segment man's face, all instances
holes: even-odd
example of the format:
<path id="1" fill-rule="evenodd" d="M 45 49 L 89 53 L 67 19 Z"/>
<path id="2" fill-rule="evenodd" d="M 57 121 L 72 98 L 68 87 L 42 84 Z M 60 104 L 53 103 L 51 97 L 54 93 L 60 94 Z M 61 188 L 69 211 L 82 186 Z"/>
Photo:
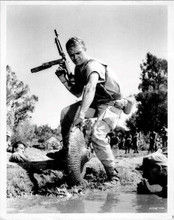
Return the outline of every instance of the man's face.
<path id="1" fill-rule="evenodd" d="M 23 144 L 18 144 L 17 150 L 15 151 L 24 153 L 25 148 Z"/>
<path id="2" fill-rule="evenodd" d="M 87 57 L 85 49 L 82 45 L 76 45 L 78 46 L 73 46 L 68 49 L 68 51 L 67 51 L 71 59 L 75 65 L 82 65 L 85 61 Z"/>

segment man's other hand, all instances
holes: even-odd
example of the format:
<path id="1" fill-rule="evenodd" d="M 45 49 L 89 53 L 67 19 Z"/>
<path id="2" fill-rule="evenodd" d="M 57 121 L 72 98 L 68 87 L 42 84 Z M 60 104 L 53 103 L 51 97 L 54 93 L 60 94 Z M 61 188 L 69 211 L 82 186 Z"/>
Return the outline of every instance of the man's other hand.
<path id="1" fill-rule="evenodd" d="M 66 74 L 66 70 L 61 66 L 59 66 L 56 71 L 55 73 L 59 78 L 61 75 L 65 75 Z"/>
<path id="2" fill-rule="evenodd" d="M 55 73 L 60 80 L 63 84 L 66 82 L 67 82 L 65 75 L 66 75 L 66 70 L 60 66 L 59 66 L 56 71 Z"/>

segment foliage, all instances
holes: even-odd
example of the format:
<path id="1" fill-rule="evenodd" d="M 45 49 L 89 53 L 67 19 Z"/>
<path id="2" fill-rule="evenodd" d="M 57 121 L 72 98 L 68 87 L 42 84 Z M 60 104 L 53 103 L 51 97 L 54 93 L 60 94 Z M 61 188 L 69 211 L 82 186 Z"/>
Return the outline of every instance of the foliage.
<path id="1" fill-rule="evenodd" d="M 160 59 L 153 55 L 147 52 L 146 60 L 140 65 L 141 71 L 140 78 L 141 82 L 138 87 L 140 91 L 135 97 L 138 103 L 137 108 L 137 112 L 130 117 L 127 121 L 128 128 L 133 129 L 137 128 L 137 129 L 146 133 L 152 130 L 159 132 L 163 126 L 167 127 L 167 61 L 163 59 Z"/>
<path id="2" fill-rule="evenodd" d="M 35 129 L 34 134 L 35 134 L 35 138 L 39 139 L 39 141 L 42 141 L 43 139 L 43 142 L 47 140 L 52 137 L 56 137 L 59 141 L 63 138 L 61 138 L 60 129 L 60 125 L 57 129 L 53 129 L 47 125 L 45 125 L 39 126 L 35 125 Z"/>
<path id="3" fill-rule="evenodd" d="M 139 86 L 140 91 L 144 92 L 146 91 L 150 91 L 154 90 L 155 91 L 160 89 L 161 90 L 166 90 L 167 88 L 167 61 L 163 59 L 160 59 L 150 53 L 147 53 L 146 57 L 146 61 L 143 62 L 140 66 L 142 72 L 140 78 L 141 82 Z"/>
<path id="4" fill-rule="evenodd" d="M 7 167 L 7 184 L 6 188 L 7 198 L 18 197 L 18 196 L 29 195 L 32 193 L 34 185 L 34 183 L 32 182 L 28 172 L 20 166 L 13 166 L 8 164 Z"/>
<path id="5" fill-rule="evenodd" d="M 20 123 L 25 120 L 29 118 L 31 113 L 34 111 L 36 101 L 38 101 L 38 97 L 29 94 L 30 91 L 28 85 L 25 85 L 22 81 L 18 80 L 17 75 L 13 72 L 12 72 L 10 67 L 8 65 L 6 68 L 6 95 L 7 115 L 7 128 L 13 132 L 16 132 L 16 130 Z"/>
<path id="6" fill-rule="evenodd" d="M 15 139 L 11 141 L 14 142 L 15 142 L 19 140 L 26 144 L 28 146 L 30 146 L 35 135 L 35 126 L 31 124 L 30 120 L 25 120 L 21 122 L 16 129 L 14 136 L 13 134 L 13 139 Z"/>
<path id="7" fill-rule="evenodd" d="M 127 127 L 133 132 L 136 130 L 137 125 L 136 121 L 138 120 L 136 113 L 133 113 L 132 115 L 126 122 Z"/>

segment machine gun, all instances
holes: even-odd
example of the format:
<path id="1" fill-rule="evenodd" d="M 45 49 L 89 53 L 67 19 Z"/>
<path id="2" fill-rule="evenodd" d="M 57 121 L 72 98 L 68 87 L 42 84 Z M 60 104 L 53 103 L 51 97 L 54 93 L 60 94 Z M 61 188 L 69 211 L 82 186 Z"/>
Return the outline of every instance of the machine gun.
<path id="1" fill-rule="evenodd" d="M 33 73 L 47 69 L 53 66 L 54 65 L 60 65 L 65 71 L 68 78 L 70 79 L 72 78 L 72 74 L 66 58 L 65 53 L 64 53 L 56 30 L 54 30 L 55 34 L 55 41 L 59 54 L 62 58 L 57 60 L 55 60 L 48 62 L 44 63 L 41 65 L 37 67 L 31 69 L 32 74 Z"/>

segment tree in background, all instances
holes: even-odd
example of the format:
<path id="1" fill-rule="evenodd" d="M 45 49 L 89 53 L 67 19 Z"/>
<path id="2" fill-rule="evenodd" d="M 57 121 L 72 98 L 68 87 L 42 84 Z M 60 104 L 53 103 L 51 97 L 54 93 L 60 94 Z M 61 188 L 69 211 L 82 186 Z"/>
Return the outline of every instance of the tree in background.
<path id="1" fill-rule="evenodd" d="M 167 127 L 167 61 L 163 59 L 160 59 L 150 53 L 147 52 L 146 59 L 140 66 L 141 70 L 141 74 L 140 78 L 141 82 L 139 85 L 139 89 L 140 91 L 135 97 L 137 101 L 137 112 L 130 117 L 127 121 L 128 128 L 133 129 L 137 128 L 137 129 L 146 133 L 153 130 L 159 132 L 163 126 Z"/>
<path id="2" fill-rule="evenodd" d="M 25 126 L 24 123 L 26 121 L 32 116 L 29 114 L 33 112 L 35 108 L 35 104 L 38 99 L 39 98 L 34 95 L 30 95 L 30 91 L 28 85 L 25 85 L 22 81 L 18 80 L 17 75 L 13 72 L 9 66 L 7 66 L 6 69 L 6 96 L 7 116 L 7 129 L 13 134 L 18 133 L 16 132 L 22 129 L 18 129 L 20 125 Z M 30 131 L 29 127 L 28 128 Z"/>
<path id="3" fill-rule="evenodd" d="M 60 125 L 57 129 L 53 129 L 48 125 L 41 125 L 39 126 L 35 125 L 34 128 L 34 133 L 32 141 L 30 142 L 32 146 L 41 149 L 46 150 L 51 148 L 53 149 L 57 149 L 61 147 L 62 139 L 61 133 L 61 129 Z"/>
<path id="4" fill-rule="evenodd" d="M 43 139 L 43 142 L 47 140 L 52 137 L 56 137 L 60 142 L 61 140 L 62 139 L 60 130 L 61 130 L 60 126 L 56 129 L 52 129 L 51 127 L 47 125 L 43 125 L 39 126 L 35 125 L 35 129 L 34 134 L 35 134 L 35 138 L 39 139 L 41 142 Z"/>
<path id="5" fill-rule="evenodd" d="M 25 120 L 20 122 L 20 124 L 16 127 L 15 131 L 15 135 L 13 135 L 12 139 L 12 143 L 18 140 L 19 140 L 25 143 L 26 146 L 32 146 L 33 139 L 35 136 L 35 125 L 32 124 L 30 120 L 31 119 L 27 119 Z M 13 139 L 14 137 L 14 141 Z"/>

